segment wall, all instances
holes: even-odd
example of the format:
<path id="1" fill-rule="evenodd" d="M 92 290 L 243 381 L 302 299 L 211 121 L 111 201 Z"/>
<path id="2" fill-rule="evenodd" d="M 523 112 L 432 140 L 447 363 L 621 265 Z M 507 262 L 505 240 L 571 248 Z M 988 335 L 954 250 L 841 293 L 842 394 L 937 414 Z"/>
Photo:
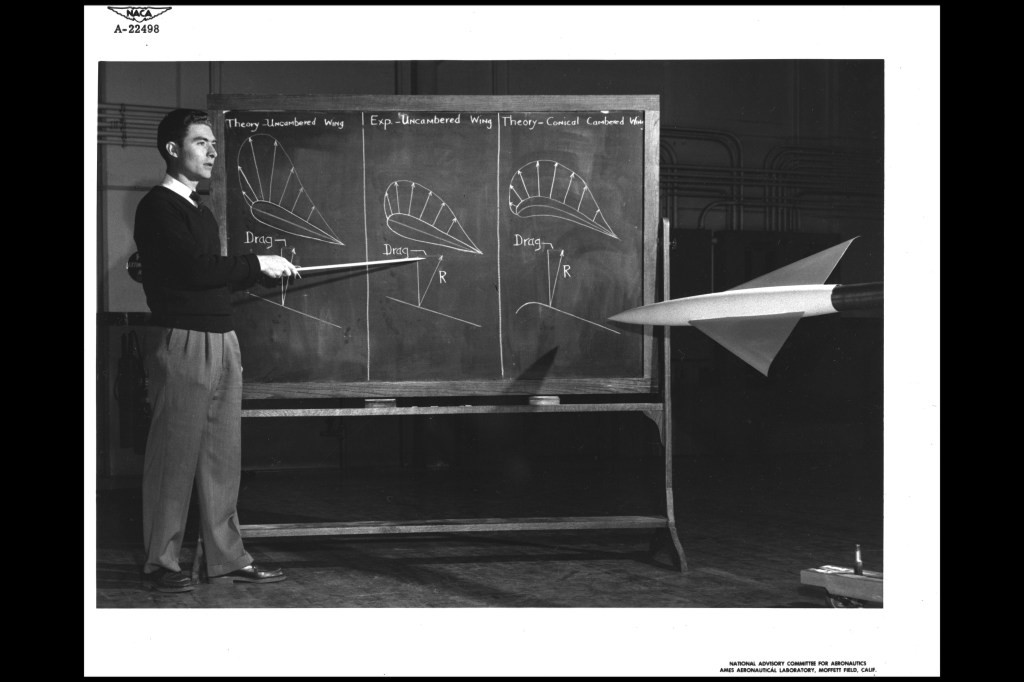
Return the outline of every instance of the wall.
<path id="1" fill-rule="evenodd" d="M 753 174 L 779 146 L 841 147 L 880 161 L 883 138 L 883 66 L 881 61 L 561 61 L 249 62 L 103 63 L 98 73 L 101 102 L 203 108 L 208 93 L 443 94 L 660 94 L 663 128 L 719 132 L 739 141 L 742 167 L 750 169 L 752 191 L 766 191 Z M 347 426 L 343 440 L 329 423 L 306 420 L 244 420 L 245 466 L 253 468 L 285 466 L 406 466 L 435 456 L 409 455 L 424 430 L 440 427 L 406 423 L 381 426 L 371 420 Z M 134 208 L 143 193 L 163 175 L 162 163 L 154 147 L 100 145 L 97 309 L 101 313 L 141 313 L 147 311 L 141 287 L 126 275 L 125 264 L 135 247 L 131 236 Z M 99 474 L 104 477 L 133 476 L 141 472 L 141 459 L 118 439 L 118 405 L 113 393 L 122 332 L 142 327 L 99 324 L 98 349 Z M 865 234 L 874 241 L 860 256 L 843 265 L 852 276 L 881 276 L 881 205 L 856 199 L 858 211 L 843 211 L 842 201 L 830 197 L 830 211 L 798 213 L 800 231 L 838 236 Z M 678 229 L 726 227 L 734 213 L 703 210 L 715 195 L 701 196 L 701 178 L 729 165 L 721 144 L 698 137 L 679 138 L 678 154 L 699 189 L 683 193 L 673 212 Z M 697 434 L 687 426 L 699 418 L 704 423 L 728 400 L 724 397 L 708 412 L 707 401 L 682 408 L 680 438 L 703 458 L 710 451 L 699 442 L 719 438 L 712 418 L 710 433 Z M 800 424 L 770 434 L 774 451 L 791 451 L 801 431 Z M 772 227 L 767 211 L 757 207 L 742 212 L 743 227 L 755 232 Z M 451 450 L 476 449 L 481 429 L 474 423 L 467 428 L 472 437 L 441 436 Z M 673 279 L 685 280 L 695 265 L 673 253 Z M 718 372 L 717 391 L 726 397 L 748 379 L 722 379 L 728 372 Z M 676 386 L 698 386 L 699 372 L 680 369 Z M 867 380 L 881 386 L 881 358 L 872 358 Z M 846 424 L 863 417 L 853 408 L 830 417 Z M 738 443 L 735 452 L 759 448 L 753 436 Z M 844 427 L 824 439 L 826 449 L 841 440 Z M 872 440 L 846 459 L 880 446 L 880 436 Z M 702 351 L 715 370 L 720 359 L 712 351 Z M 864 370 L 853 362 L 839 380 Z M 695 287 L 704 286 L 703 276 L 689 278 Z M 756 400 L 772 399 L 763 393 Z"/>

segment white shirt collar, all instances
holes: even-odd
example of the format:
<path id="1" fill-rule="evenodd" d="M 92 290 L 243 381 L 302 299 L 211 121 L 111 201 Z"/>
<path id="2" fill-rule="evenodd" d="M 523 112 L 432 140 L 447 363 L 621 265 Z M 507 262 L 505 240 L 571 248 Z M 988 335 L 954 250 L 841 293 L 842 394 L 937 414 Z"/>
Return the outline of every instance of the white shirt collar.
<path id="1" fill-rule="evenodd" d="M 195 205 L 198 206 L 195 202 L 191 200 L 190 195 L 194 190 L 175 178 L 166 173 L 161 184 L 163 186 L 178 194 Z"/>

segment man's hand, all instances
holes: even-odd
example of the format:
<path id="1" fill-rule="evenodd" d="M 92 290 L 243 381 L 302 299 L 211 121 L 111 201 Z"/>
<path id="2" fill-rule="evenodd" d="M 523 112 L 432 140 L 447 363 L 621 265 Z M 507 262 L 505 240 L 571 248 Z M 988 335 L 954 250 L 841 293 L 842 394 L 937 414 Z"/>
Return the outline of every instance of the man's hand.
<path id="1" fill-rule="evenodd" d="M 277 255 L 258 255 L 262 275 L 275 279 L 279 279 L 283 277 L 292 277 L 301 278 L 295 265 L 285 258 Z"/>

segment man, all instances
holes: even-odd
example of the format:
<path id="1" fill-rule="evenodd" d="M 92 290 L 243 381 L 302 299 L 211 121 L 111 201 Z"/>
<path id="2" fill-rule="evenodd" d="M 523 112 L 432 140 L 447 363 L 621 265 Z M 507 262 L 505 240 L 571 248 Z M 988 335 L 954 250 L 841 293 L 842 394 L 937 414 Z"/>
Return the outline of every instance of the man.
<path id="1" fill-rule="evenodd" d="M 257 583 L 285 580 L 282 570 L 258 567 L 243 546 L 236 509 L 241 469 L 241 411 L 242 371 L 238 342 L 232 323 L 231 291 L 252 286 L 259 277 L 299 277 L 294 265 L 281 256 L 248 254 L 222 257 L 217 220 L 195 191 L 199 181 L 210 179 L 216 157 L 215 140 L 206 112 L 180 108 L 167 114 L 158 126 L 157 146 L 166 163 L 166 177 L 140 201 L 135 217 L 134 236 L 143 267 L 143 284 L 154 327 L 147 336 L 146 366 L 153 403 L 152 423 L 146 447 L 143 480 L 143 525 L 146 559 L 142 574 L 150 588 L 165 592 L 185 592 L 192 589 L 190 576 L 181 570 L 179 560 L 192 488 L 196 483 L 202 535 L 210 580 Z"/>

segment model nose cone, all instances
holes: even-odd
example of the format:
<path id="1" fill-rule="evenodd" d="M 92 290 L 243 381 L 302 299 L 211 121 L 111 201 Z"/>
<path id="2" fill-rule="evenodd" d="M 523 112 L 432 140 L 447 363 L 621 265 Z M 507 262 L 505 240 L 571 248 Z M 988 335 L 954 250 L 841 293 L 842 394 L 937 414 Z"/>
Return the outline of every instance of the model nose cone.
<path id="1" fill-rule="evenodd" d="M 616 314 L 608 318 L 609 321 L 624 323 L 631 323 L 629 324 L 637 323 L 641 314 L 640 312 L 641 308 L 633 308 Z"/>

